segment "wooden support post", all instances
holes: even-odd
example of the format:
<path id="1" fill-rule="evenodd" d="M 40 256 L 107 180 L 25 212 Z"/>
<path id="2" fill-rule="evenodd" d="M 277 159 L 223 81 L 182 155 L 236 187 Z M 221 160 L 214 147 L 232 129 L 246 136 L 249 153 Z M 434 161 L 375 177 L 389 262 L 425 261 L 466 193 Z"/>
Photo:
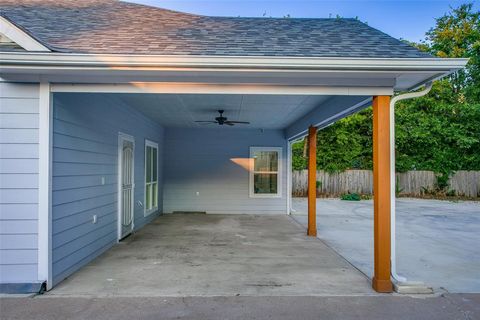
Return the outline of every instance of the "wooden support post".
<path id="1" fill-rule="evenodd" d="M 308 153 L 309 153 L 308 160 L 308 223 L 307 236 L 317 236 L 316 217 L 316 172 L 317 168 L 316 163 L 316 154 L 317 150 L 316 146 L 317 134 L 317 128 L 310 126 L 308 132 L 308 144 L 309 148 Z"/>
<path id="2" fill-rule="evenodd" d="M 390 124 L 389 112 L 390 104 L 390 96 L 373 96 L 373 163 L 374 185 L 374 276 L 372 280 L 372 286 L 376 291 L 385 293 L 392 292 L 392 284 L 390 276 L 391 266 L 391 252 L 390 199 L 391 188 L 390 187 Z"/>

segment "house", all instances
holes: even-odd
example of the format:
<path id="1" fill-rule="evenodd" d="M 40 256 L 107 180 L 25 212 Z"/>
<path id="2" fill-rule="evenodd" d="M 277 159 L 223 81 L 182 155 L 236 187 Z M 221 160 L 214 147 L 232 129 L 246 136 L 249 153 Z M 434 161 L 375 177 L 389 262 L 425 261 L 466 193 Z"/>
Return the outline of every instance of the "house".
<path id="1" fill-rule="evenodd" d="M 261 214 L 290 214 L 290 147 L 292 142 L 308 135 L 310 143 L 310 184 L 315 186 L 315 131 L 374 103 L 375 218 L 375 275 L 372 286 L 379 292 L 391 292 L 390 267 L 390 140 L 390 97 L 397 92 L 413 90 L 464 67 L 466 59 L 441 59 L 430 56 L 355 19 L 299 19 L 206 17 L 111 0 L 63 1 L 0 0 L 1 15 L 0 20 L 0 277 L 2 291 L 15 292 L 38 291 L 43 286 L 48 290 L 113 246 L 121 239 L 153 220 L 158 214 L 197 211 L 210 213 Z M 310 192 L 309 235 L 316 235 L 314 194 Z"/>

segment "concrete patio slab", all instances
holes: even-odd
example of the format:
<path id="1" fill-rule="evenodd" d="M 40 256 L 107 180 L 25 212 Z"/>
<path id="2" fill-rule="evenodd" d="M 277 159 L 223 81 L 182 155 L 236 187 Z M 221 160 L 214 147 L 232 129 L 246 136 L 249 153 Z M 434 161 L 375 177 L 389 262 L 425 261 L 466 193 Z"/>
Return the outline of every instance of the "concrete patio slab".
<path id="1" fill-rule="evenodd" d="M 374 295 L 367 277 L 357 270 L 317 238 L 307 237 L 303 229 L 288 216 L 173 214 L 160 217 L 101 256 L 61 283 L 42 297 L 67 296 L 106 297 L 117 296 L 179 297 L 190 296 L 291 296 L 354 295 Z"/>
<path id="2" fill-rule="evenodd" d="M 440 289 L 460 293 L 471 293 L 480 292 L 480 202 L 464 201 L 455 202 L 435 200 L 413 199 L 399 198 L 397 202 L 397 272 L 411 281 L 421 281 L 437 290 Z M 318 237 L 324 241 L 367 275 L 372 276 L 373 272 L 373 200 L 354 202 L 336 199 L 317 199 L 317 217 Z M 297 211 L 292 217 L 306 226 L 307 221 L 307 202 L 305 198 L 293 198 L 293 208 Z"/>

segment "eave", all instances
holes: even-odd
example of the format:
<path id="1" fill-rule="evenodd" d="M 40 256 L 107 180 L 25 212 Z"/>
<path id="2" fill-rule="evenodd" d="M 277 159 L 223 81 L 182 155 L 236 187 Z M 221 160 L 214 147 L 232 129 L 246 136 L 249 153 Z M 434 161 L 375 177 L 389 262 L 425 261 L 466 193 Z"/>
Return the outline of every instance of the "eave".
<path id="1" fill-rule="evenodd" d="M 381 86 L 392 87 L 396 90 L 408 90 L 426 81 L 445 76 L 464 67 L 469 59 L 413 58 L 332 58 L 243 56 L 245 57 L 221 56 L 174 56 L 152 55 L 115 55 L 91 54 L 12 52 L 2 52 L 0 70 L 3 78 L 20 79 L 26 75 L 43 77 L 44 80 L 56 82 L 70 82 L 91 83 L 91 75 L 101 83 L 155 82 L 164 80 L 172 82 L 204 79 L 208 82 L 226 81 L 228 83 L 269 83 L 309 85 L 356 86 Z"/>

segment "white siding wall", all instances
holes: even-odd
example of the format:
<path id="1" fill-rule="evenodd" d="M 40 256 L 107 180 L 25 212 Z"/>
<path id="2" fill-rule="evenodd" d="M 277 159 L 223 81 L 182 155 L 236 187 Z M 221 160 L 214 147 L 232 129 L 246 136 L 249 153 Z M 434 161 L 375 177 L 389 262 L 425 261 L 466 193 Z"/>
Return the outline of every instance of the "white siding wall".
<path id="1" fill-rule="evenodd" d="M 212 213 L 286 214 L 287 196 L 287 143 L 282 130 L 237 129 L 226 128 L 198 129 L 173 129 L 167 128 L 165 138 L 164 179 L 164 212 L 168 213 L 176 211 L 198 211 Z M 250 146 L 265 147 L 283 147 L 282 186 L 282 198 L 250 198 L 249 191 L 249 171 L 231 160 L 234 159 L 249 159 Z"/>
<path id="2" fill-rule="evenodd" d="M 38 279 L 38 177 L 39 165 L 38 161 L 39 151 L 38 147 L 39 109 L 39 86 L 32 84 L 17 84 L 0 82 L 0 283 L 36 283 Z"/>

